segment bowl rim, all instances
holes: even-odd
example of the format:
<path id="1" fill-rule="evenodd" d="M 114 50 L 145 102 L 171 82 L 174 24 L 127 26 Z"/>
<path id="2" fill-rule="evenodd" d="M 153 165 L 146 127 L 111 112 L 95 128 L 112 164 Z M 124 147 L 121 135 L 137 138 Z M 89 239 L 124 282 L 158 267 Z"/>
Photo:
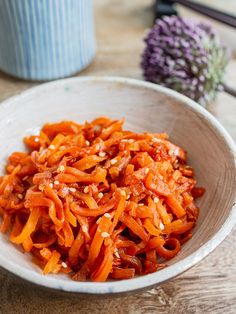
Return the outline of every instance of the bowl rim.
<path id="1" fill-rule="evenodd" d="M 0 254 L 0 266 L 12 273 L 32 283 L 48 288 L 69 292 L 91 294 L 112 294 L 129 292 L 146 288 L 162 283 L 180 274 L 196 264 L 214 250 L 226 237 L 231 231 L 236 223 L 236 197 L 231 210 L 224 223 L 215 235 L 196 251 L 185 258 L 157 272 L 141 276 L 126 280 L 107 282 L 102 283 L 96 282 L 79 282 L 63 280 L 54 276 L 44 276 L 40 273 L 32 270 L 28 270 L 10 260 L 8 260 Z M 21 101 L 25 98 L 43 91 L 53 90 L 53 87 L 69 84 L 72 82 L 101 82 L 118 83 L 128 85 L 133 87 L 150 89 L 163 94 L 174 98 L 179 101 L 182 105 L 190 108 L 204 118 L 225 141 L 234 159 L 235 167 L 236 165 L 236 146 L 230 135 L 215 117 L 205 109 L 189 98 L 175 91 L 159 85 L 135 79 L 122 77 L 104 76 L 88 76 L 84 77 L 77 77 L 62 79 L 40 85 L 29 89 L 0 103 L 0 108 L 11 106 L 15 102 Z"/>

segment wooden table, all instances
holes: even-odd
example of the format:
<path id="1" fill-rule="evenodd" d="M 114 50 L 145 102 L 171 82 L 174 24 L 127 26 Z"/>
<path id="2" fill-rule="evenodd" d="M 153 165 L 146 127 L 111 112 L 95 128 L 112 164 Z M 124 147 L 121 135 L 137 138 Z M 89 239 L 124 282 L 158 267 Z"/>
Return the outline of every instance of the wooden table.
<path id="1" fill-rule="evenodd" d="M 57 292 L 46 291 L 41 288 L 25 282 L 0 269 L 0 313 L 52 313 L 112 313 L 135 313 L 139 314 L 164 313 L 223 313 L 232 314 L 236 313 L 236 256 L 235 252 L 236 228 L 230 236 L 209 256 L 200 263 L 177 278 L 157 287 L 147 291 L 120 297 L 112 298 L 103 297 L 91 299 L 85 296 L 69 295 L 64 296 Z M 141 79 L 142 75 L 139 67 L 140 57 L 143 47 L 142 39 L 147 28 L 151 26 L 152 20 L 152 14 L 150 8 L 151 0 L 138 0 L 134 1 L 118 0 L 95 0 L 98 47 L 97 55 L 94 61 L 81 75 L 114 75 L 131 77 Z M 220 121 L 236 140 L 236 99 L 222 92 L 218 96 L 216 101 L 208 108 Z M 0 72 L 0 101 L 20 92 L 34 85 L 34 83 L 19 81 Z M 231 44 L 232 51 L 236 51 L 236 35 L 233 30 L 215 23 L 226 43 Z M 233 86 L 236 82 L 236 64 L 234 60 L 229 63 L 226 80 Z M 224 0 L 228 9 L 236 10 L 235 0 Z M 193 16 L 192 12 L 179 8 L 183 15 Z M 213 2 L 222 5 L 222 0 Z M 203 1 L 211 4 L 213 0 Z"/>

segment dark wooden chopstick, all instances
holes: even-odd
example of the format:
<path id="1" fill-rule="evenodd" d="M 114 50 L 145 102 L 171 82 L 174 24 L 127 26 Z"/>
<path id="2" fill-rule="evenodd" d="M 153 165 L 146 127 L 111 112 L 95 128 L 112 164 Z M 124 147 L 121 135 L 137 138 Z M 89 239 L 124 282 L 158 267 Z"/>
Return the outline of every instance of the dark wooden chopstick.
<path id="1" fill-rule="evenodd" d="M 197 12 L 216 20 L 232 27 L 236 28 L 236 17 L 227 13 L 221 11 L 202 4 L 186 0 L 170 0 L 174 3 L 177 3 L 189 8 Z"/>
<path id="2" fill-rule="evenodd" d="M 223 84 L 223 91 L 224 91 L 230 95 L 234 97 L 236 97 L 236 90 L 234 88 L 227 86 L 229 85 Z"/>

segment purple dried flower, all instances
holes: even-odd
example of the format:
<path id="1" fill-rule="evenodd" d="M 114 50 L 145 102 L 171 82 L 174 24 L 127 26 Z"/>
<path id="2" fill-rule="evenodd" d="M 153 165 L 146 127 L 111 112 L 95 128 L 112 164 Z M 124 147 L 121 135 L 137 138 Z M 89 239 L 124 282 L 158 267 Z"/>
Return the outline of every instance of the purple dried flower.
<path id="1" fill-rule="evenodd" d="M 149 81 L 154 82 L 178 91 L 193 99 L 203 105 L 205 105 L 215 97 L 216 92 L 220 87 L 223 81 L 223 77 L 227 61 L 226 49 L 220 45 L 217 35 L 209 25 L 188 20 L 189 19 L 173 16 L 158 20 L 145 39 L 146 45 L 142 58 L 141 66 L 142 66 L 144 78 Z"/>

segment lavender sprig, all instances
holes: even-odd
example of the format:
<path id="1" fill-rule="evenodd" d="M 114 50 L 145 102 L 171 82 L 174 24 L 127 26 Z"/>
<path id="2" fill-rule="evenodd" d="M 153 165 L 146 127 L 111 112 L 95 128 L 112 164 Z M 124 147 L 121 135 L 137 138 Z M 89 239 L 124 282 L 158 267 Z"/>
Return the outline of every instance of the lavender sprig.
<path id="1" fill-rule="evenodd" d="M 226 50 L 219 42 L 217 35 L 209 25 L 188 20 L 189 19 L 173 16 L 158 20 L 145 39 L 146 46 L 142 58 L 141 64 L 143 71 L 144 78 L 149 81 L 154 82 L 178 91 L 205 106 L 215 97 L 216 93 L 221 87 L 227 61 L 227 55 Z"/>

